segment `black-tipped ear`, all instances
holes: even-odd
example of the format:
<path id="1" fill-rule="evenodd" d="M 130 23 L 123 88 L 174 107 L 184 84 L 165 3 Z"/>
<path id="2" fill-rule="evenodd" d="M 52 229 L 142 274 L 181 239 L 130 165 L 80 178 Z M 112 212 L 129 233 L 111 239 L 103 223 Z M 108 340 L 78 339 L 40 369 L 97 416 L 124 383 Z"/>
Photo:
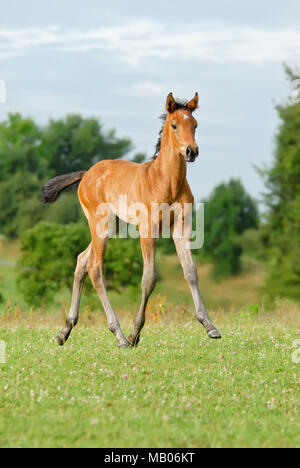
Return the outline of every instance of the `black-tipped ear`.
<path id="1" fill-rule="evenodd" d="M 194 98 L 190 100 L 187 104 L 187 106 L 190 110 L 192 112 L 198 108 L 198 101 L 199 99 L 198 94 L 196 91 Z"/>
<path id="2" fill-rule="evenodd" d="M 166 108 L 167 112 L 171 113 L 175 111 L 176 109 L 176 101 L 174 99 L 172 92 L 170 92 L 167 97 L 166 106 Z"/>

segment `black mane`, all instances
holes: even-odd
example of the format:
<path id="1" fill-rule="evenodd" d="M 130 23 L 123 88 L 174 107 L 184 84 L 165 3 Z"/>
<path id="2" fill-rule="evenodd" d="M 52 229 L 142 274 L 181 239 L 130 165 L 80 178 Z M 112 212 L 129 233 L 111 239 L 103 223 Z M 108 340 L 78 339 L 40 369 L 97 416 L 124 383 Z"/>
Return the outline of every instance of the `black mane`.
<path id="1" fill-rule="evenodd" d="M 165 123 L 167 115 L 166 112 L 159 117 L 163 122 L 162 128 L 161 129 L 159 133 L 159 137 L 155 147 L 155 152 L 152 158 L 152 160 L 154 160 L 158 157 L 161 147 L 161 139 Z M 189 110 L 188 106 L 187 108 L 187 103 L 188 101 L 176 99 L 175 101 L 176 103 L 176 108 L 175 110 L 181 109 L 185 110 Z"/>
<path id="2" fill-rule="evenodd" d="M 154 160 L 157 158 L 160 151 L 161 145 L 161 138 L 163 131 L 167 115 L 166 113 L 164 114 L 163 114 L 159 117 L 163 122 L 162 128 L 161 129 L 159 133 L 159 137 L 155 147 L 155 152 L 152 158 Z"/>

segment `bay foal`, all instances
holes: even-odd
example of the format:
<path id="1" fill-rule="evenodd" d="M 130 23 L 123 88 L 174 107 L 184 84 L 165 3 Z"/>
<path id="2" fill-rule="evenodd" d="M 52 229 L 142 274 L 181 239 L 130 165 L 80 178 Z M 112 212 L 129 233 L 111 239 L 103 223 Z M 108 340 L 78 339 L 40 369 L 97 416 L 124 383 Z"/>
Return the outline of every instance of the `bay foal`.
<path id="1" fill-rule="evenodd" d="M 181 229 L 185 219 L 182 215 L 185 205 L 192 206 L 194 200 L 186 178 L 187 162 L 194 162 L 199 153 L 195 138 L 196 121 L 192 114 L 198 106 L 198 93 L 188 102 L 184 103 L 176 101 L 171 93 L 167 96 L 165 121 L 157 147 L 156 156 L 152 161 L 141 164 L 122 160 L 105 160 L 96 164 L 86 172 L 80 172 L 57 177 L 47 182 L 43 188 L 43 200 L 47 203 L 54 202 L 65 188 L 79 181 L 78 196 L 83 210 L 87 218 L 91 234 L 91 243 L 84 252 L 79 255 L 75 272 L 71 305 L 65 326 L 58 335 L 58 344 L 64 344 L 78 320 L 80 299 L 85 279 L 88 273 L 99 296 L 106 314 L 109 329 L 115 334 L 119 348 L 137 345 L 141 330 L 145 322 L 145 313 L 148 300 L 155 287 L 157 279 L 155 268 L 155 251 L 156 239 L 152 234 L 150 225 L 157 223 L 153 218 L 151 207 L 153 203 L 179 206 L 181 213 L 175 213 L 172 217 L 173 236 L 177 252 L 182 265 L 185 277 L 190 287 L 195 306 L 197 318 L 206 330 L 210 338 L 221 338 L 220 334 L 210 321 L 201 298 L 198 283 L 197 271 L 189 247 L 190 230 Z M 138 222 L 144 266 L 142 281 L 142 299 L 140 308 L 134 320 L 134 331 L 127 339 L 123 333 L 118 320 L 113 310 L 106 292 L 103 263 L 109 235 L 103 228 L 104 217 L 116 216 L 130 223 L 130 216 L 123 214 L 129 212 L 120 208 L 119 197 L 126 197 L 127 208 L 135 204 L 142 204 L 145 208 L 147 216 L 140 216 Z M 160 216 L 157 228 L 161 233 L 162 221 Z M 174 234 L 185 231 L 181 236 Z M 106 212 L 102 208 L 104 204 Z"/>

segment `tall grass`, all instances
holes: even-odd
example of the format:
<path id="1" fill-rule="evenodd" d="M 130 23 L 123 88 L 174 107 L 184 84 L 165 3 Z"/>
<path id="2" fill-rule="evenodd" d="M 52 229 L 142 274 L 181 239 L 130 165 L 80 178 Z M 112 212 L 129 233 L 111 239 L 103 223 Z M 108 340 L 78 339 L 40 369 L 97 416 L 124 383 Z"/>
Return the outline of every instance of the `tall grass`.
<path id="1" fill-rule="evenodd" d="M 241 324 L 250 322 L 253 326 L 271 323 L 278 323 L 284 326 L 290 325 L 300 329 L 300 305 L 288 299 L 277 299 L 274 308 L 270 309 L 266 308 L 263 304 L 249 304 L 239 308 L 234 307 L 229 311 L 220 307 L 216 310 L 211 309 L 208 311 L 211 318 L 221 324 L 237 323 Z M 41 308 L 37 309 L 31 308 L 22 309 L 18 304 L 14 305 L 11 299 L 2 308 L 0 316 L 0 327 L 27 327 L 31 328 L 42 327 L 58 327 L 64 323 L 68 312 L 67 304 L 63 303 L 57 312 L 49 314 L 46 308 Z M 193 307 L 185 307 L 169 302 L 166 296 L 162 296 L 158 294 L 150 298 L 146 311 L 146 325 L 154 327 L 196 323 L 197 322 Z M 93 310 L 87 305 L 81 308 L 79 320 L 77 327 L 90 328 L 107 328 L 107 321 L 103 309 Z M 134 311 L 130 310 L 118 309 L 117 314 L 121 324 L 128 328 L 132 325 L 134 317 Z"/>

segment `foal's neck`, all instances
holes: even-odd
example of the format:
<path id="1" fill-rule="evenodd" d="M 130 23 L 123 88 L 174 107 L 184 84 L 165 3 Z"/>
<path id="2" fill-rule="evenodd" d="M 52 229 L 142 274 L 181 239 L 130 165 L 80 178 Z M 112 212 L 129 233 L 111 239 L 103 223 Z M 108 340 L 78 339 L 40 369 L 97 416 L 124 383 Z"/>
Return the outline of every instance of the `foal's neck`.
<path id="1" fill-rule="evenodd" d="M 161 140 L 161 148 L 158 156 L 154 163 L 155 168 L 159 171 L 158 175 L 165 187 L 166 196 L 169 196 L 174 202 L 178 197 L 184 184 L 186 177 L 186 162 L 183 157 L 174 145 L 171 138 L 169 126 L 166 121 Z"/>

